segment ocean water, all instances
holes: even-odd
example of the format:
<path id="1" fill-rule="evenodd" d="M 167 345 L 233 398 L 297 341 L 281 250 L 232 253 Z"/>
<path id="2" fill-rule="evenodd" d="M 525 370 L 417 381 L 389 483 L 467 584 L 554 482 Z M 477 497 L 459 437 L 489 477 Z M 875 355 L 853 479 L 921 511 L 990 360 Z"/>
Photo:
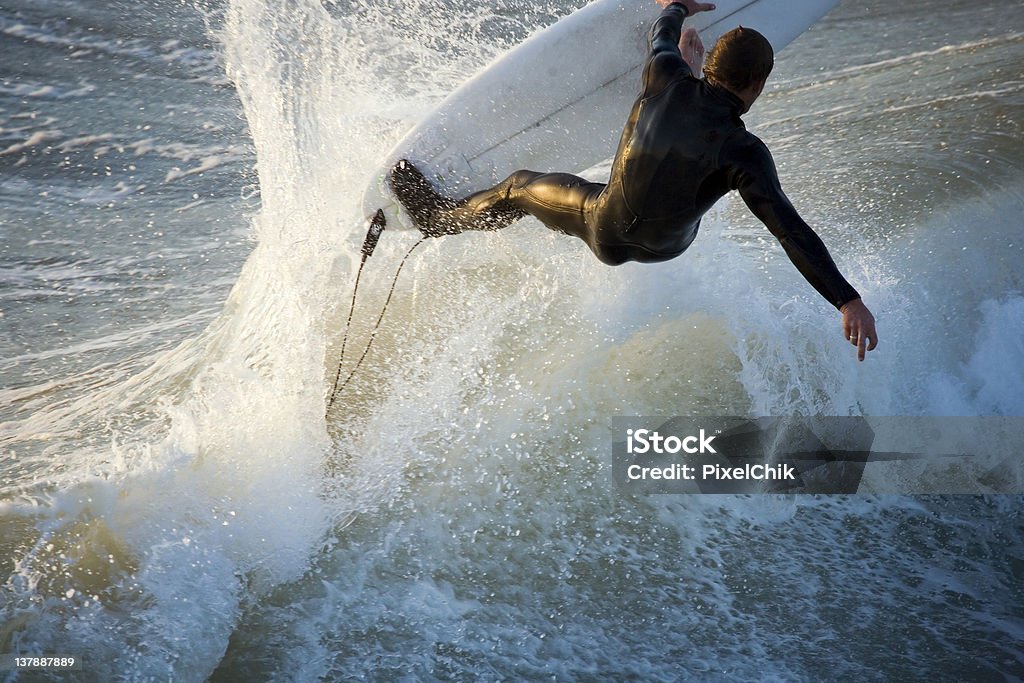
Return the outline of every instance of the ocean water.
<path id="1" fill-rule="evenodd" d="M 840 333 L 838 316 L 798 275 L 768 234 L 733 196 L 708 216 L 691 251 L 666 265 L 603 267 L 581 244 L 526 220 L 502 232 L 432 240 L 409 257 L 367 358 L 326 415 L 365 225 L 360 194 L 389 148 L 445 94 L 497 55 L 582 2 L 549 1 L 208 0 L 3 0 L 0 23 L 0 653 L 78 655 L 80 672 L 0 672 L 4 680 L 186 681 L 287 680 L 1024 680 L 1024 520 L 1021 496 L 988 494 L 982 477 L 975 495 L 930 495 L 927 480 L 907 480 L 906 496 L 631 496 L 615 489 L 611 476 L 612 417 L 626 415 L 1021 416 L 1024 407 L 1024 11 L 1014 2 L 929 0 L 845 2 L 781 55 L 768 89 L 745 120 L 774 152 L 784 187 L 878 317 L 880 345 L 862 365 Z M 346 348 L 347 368 L 364 347 L 413 233 L 387 232 L 366 268 Z M 1004 440 L 997 448 L 1019 454 L 1022 443 Z"/>

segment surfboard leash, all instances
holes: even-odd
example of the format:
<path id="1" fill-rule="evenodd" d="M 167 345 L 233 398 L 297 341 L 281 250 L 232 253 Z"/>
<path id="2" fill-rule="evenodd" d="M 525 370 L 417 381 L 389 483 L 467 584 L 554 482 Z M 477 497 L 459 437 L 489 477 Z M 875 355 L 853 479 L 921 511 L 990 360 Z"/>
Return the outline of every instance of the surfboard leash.
<path id="1" fill-rule="evenodd" d="M 369 227 L 361 249 L 361 259 L 357 271 L 348 314 L 344 329 L 339 360 L 339 365 L 327 407 L 329 411 L 334 401 L 338 388 L 349 330 L 351 326 L 357 294 L 361 277 L 366 261 L 373 252 L 386 225 L 386 219 L 379 208 L 375 215 L 371 218 Z"/>
<path id="2" fill-rule="evenodd" d="M 386 226 L 386 219 L 382 210 L 379 209 L 371 219 L 367 234 L 361 248 L 361 260 L 358 268 L 343 336 L 338 368 L 331 393 L 327 405 L 327 412 L 332 407 L 338 393 L 347 386 L 368 354 L 395 290 L 398 279 L 406 262 L 412 254 L 427 238 L 423 236 L 410 248 L 402 259 L 393 278 L 388 294 L 362 354 L 350 371 L 344 381 L 340 381 L 344 363 L 344 356 L 354 311 L 361 275 L 366 262 L 373 252 Z"/>

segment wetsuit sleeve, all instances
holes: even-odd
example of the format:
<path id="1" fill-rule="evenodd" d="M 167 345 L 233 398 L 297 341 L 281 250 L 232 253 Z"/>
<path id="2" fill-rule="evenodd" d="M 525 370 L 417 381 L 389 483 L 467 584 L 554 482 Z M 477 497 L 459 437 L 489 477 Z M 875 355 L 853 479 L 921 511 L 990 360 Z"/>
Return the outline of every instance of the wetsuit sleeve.
<path id="1" fill-rule="evenodd" d="M 678 45 L 684 21 L 688 13 L 686 7 L 679 3 L 673 3 L 663 9 L 650 31 L 650 51 L 644 67 L 642 79 L 643 97 L 656 95 L 673 80 L 681 75 L 692 75 L 690 68 L 681 56 Z"/>
<path id="2" fill-rule="evenodd" d="M 753 214 L 761 220 L 782 245 L 787 255 L 806 280 L 827 300 L 838 309 L 860 295 L 841 274 L 821 239 L 799 215 L 782 190 L 773 158 L 765 145 L 753 135 L 744 132 L 743 140 L 722 150 L 730 156 L 734 170 L 732 186 L 739 191 L 744 201 Z"/>

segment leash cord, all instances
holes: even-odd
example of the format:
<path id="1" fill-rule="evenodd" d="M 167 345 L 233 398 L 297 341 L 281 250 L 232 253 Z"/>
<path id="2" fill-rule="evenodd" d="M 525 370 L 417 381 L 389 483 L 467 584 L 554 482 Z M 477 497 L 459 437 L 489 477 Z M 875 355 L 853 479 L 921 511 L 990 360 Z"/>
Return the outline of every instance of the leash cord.
<path id="1" fill-rule="evenodd" d="M 338 368 L 334 381 L 333 386 L 327 406 L 328 411 L 333 404 L 338 390 L 338 386 L 342 371 L 346 345 L 349 332 L 354 311 L 361 275 L 367 259 L 365 252 L 362 256 L 357 272 L 348 314 L 343 335 Z"/>
<path id="2" fill-rule="evenodd" d="M 341 356 L 333 388 L 327 406 L 328 411 L 332 406 L 338 393 L 346 387 L 353 377 L 370 351 L 377 332 L 392 298 L 400 275 L 404 266 L 412 254 L 427 238 L 422 236 L 408 251 L 400 262 L 393 279 L 386 299 L 368 340 L 363 352 L 343 382 L 339 386 L 339 381 L 342 372 L 345 348 L 355 305 L 356 295 L 362 270 L 368 255 L 364 252 L 363 258 L 358 269 L 348 318 L 342 344 Z"/>

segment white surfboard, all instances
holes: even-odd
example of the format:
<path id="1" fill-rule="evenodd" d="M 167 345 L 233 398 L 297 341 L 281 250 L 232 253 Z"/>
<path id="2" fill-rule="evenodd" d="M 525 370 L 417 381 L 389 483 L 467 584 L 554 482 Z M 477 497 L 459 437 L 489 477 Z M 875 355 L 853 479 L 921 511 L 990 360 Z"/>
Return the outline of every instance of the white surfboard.
<path id="1" fill-rule="evenodd" d="M 525 40 L 464 83 L 404 137 L 388 155 L 363 197 L 367 217 L 382 208 L 389 227 L 413 228 L 409 219 L 397 220 L 399 205 L 386 185 L 387 171 L 401 158 L 412 160 L 447 196 L 458 197 L 491 186 L 516 170 L 579 172 L 612 157 L 630 109 L 639 92 L 641 70 L 647 54 L 649 30 L 661 10 L 653 0 L 597 0 Z M 716 0 L 716 10 L 688 17 L 684 26 L 695 26 L 708 49 L 724 33 L 740 25 L 756 29 L 767 37 L 777 53 L 838 4 L 838 0 Z"/>

